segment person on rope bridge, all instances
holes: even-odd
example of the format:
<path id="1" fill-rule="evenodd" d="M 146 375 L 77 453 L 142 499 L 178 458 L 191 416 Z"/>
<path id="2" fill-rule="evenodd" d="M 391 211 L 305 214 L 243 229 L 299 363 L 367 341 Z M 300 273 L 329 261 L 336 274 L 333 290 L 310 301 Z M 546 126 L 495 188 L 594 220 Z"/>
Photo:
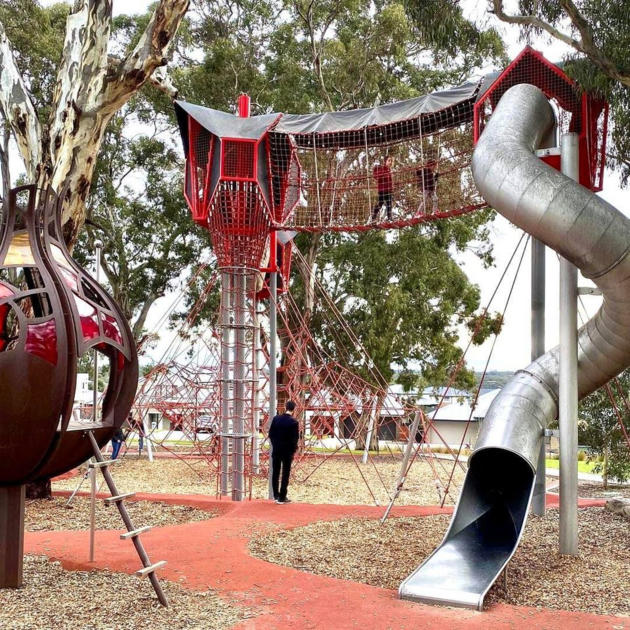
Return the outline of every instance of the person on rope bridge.
<path id="1" fill-rule="evenodd" d="M 387 219 L 392 221 L 393 185 L 393 180 L 391 170 L 393 160 L 391 156 L 387 156 L 383 165 L 376 165 L 373 170 L 373 175 L 377 183 L 378 199 L 377 203 L 372 210 L 371 218 L 370 222 L 375 222 L 380 212 L 383 205 L 385 204 Z"/>
<path id="2" fill-rule="evenodd" d="M 418 212 L 423 211 L 426 213 L 429 209 L 434 213 L 437 209 L 437 182 L 439 175 L 436 171 L 437 164 L 436 160 L 430 159 L 425 165 L 420 167 L 416 171 L 417 184 L 420 191 L 420 203 L 418 208 Z"/>
<path id="3" fill-rule="evenodd" d="M 293 414 L 296 406 L 295 402 L 288 400 L 285 406 L 285 413 L 277 415 L 273 418 L 269 431 L 269 436 L 272 448 L 271 460 L 272 464 L 272 485 L 274 500 L 279 504 L 284 504 L 292 502 L 287 496 L 292 460 L 298 447 L 299 435 L 299 425 Z M 280 484 L 280 476 L 282 472 L 282 479 Z"/>

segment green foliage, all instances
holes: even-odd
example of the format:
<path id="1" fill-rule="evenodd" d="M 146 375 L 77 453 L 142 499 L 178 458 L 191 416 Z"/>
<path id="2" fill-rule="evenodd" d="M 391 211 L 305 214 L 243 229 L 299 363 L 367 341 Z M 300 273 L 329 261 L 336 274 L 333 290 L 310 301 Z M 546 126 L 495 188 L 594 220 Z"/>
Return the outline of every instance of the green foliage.
<path id="1" fill-rule="evenodd" d="M 626 3 L 603 0 L 573 0 L 591 34 L 594 49 L 583 54 L 577 52 L 566 57 L 566 72 L 577 81 L 585 90 L 599 93 L 610 102 L 612 123 L 610 130 L 612 143 L 608 150 L 609 165 L 620 170 L 623 184 L 627 184 L 630 173 L 630 70 L 628 63 L 628 50 L 630 46 L 630 12 Z M 577 28 L 566 29 L 567 15 L 559 2 L 552 0 L 521 0 L 518 5 L 522 15 L 533 15 L 579 39 Z M 542 29 L 531 26 L 523 30 L 525 38 L 543 33 Z M 597 59 L 603 60 L 603 64 L 596 63 Z"/>
<path id="2" fill-rule="evenodd" d="M 60 2 L 44 8 L 35 0 L 0 0 L 0 21 L 3 25 L 13 48 L 18 68 L 28 87 L 41 123 L 48 122 L 53 89 L 56 81 L 57 65 L 60 61 L 64 42 L 66 20 L 70 7 L 66 2 Z"/>
<path id="3" fill-rule="evenodd" d="M 490 63 L 503 65 L 505 61 L 504 47 L 496 31 L 480 29 L 463 17 L 460 9 L 449 0 L 405 4 L 396 0 L 320 0 L 313 2 L 298 0 L 265 0 L 259 3 L 248 0 L 228 4 L 223 0 L 207 0 L 196 4 L 179 40 L 186 47 L 175 75 L 176 84 L 186 99 L 219 109 L 232 110 L 238 94 L 246 90 L 252 97 L 254 114 L 272 111 L 301 112 L 356 108 L 412 97 L 459 82 L 481 66 Z M 430 26 L 412 5 L 420 7 L 432 4 Z M 433 36 L 433 29 L 442 28 L 447 23 L 449 35 Z"/>
<path id="4" fill-rule="evenodd" d="M 104 241 L 103 266 L 114 297 L 133 326 L 134 337 L 139 340 L 143 332 L 144 321 L 152 304 L 169 290 L 179 275 L 199 260 L 205 241 L 191 223 L 182 193 L 182 178 L 183 166 L 177 153 L 166 139 L 161 138 L 157 125 L 151 135 L 131 136 L 130 126 L 135 121 L 133 102 L 113 118 L 107 130 L 96 167 L 87 212 L 86 230 L 82 234 L 75 250 L 76 259 L 84 263 L 93 255 L 95 239 Z"/>
<path id="5" fill-rule="evenodd" d="M 318 277 L 388 383 L 396 368 L 399 372 L 397 380 L 407 388 L 428 384 L 444 384 L 461 358 L 462 352 L 457 345 L 457 326 L 474 318 L 479 305 L 479 292 L 449 254 L 449 248 L 458 244 L 457 219 L 446 231 L 442 223 L 388 234 L 378 231 L 346 236 L 328 235 L 323 239 L 318 261 Z M 312 334 L 332 356 L 347 356 L 350 364 L 366 379 L 370 379 L 368 367 L 363 364 L 358 348 L 344 346 L 338 335 L 335 324 L 329 321 L 321 305 L 316 305 L 311 322 Z M 474 383 L 473 373 L 464 368 L 459 371 L 454 385 L 469 389 Z M 293 294 L 299 304 L 304 291 L 301 277 L 295 276 L 292 288 Z M 480 332 L 478 342 L 482 342 L 485 332 Z"/>
<path id="6" fill-rule="evenodd" d="M 605 484 L 608 478 L 616 479 L 621 482 L 630 479 L 630 448 L 621 429 L 615 409 L 611 402 L 606 388 L 604 387 L 591 394 L 580 403 L 579 410 L 579 443 L 590 447 L 592 456 L 590 460 L 595 461 L 594 472 L 603 475 Z M 630 386 L 630 371 L 627 370 L 618 377 L 619 387 L 626 397 Z M 630 426 L 630 413 L 622 400 L 617 403 L 618 410 L 626 427 Z"/>

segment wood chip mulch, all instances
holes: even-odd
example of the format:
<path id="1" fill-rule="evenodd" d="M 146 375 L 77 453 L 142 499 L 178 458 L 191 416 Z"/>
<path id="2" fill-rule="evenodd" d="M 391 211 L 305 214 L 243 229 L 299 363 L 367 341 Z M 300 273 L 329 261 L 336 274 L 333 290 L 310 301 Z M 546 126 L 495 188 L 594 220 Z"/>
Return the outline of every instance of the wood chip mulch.
<path id="1" fill-rule="evenodd" d="M 51 561 L 42 556 L 26 556 L 24 564 L 24 588 L 0 590 L 0 627 L 4 630 L 49 630 L 53 628 L 61 630 L 134 630 L 142 628 L 157 630 L 202 629 L 221 630 L 230 628 L 240 621 L 253 616 L 252 612 L 222 600 L 211 591 L 203 592 L 189 591 L 178 585 L 162 580 L 161 584 L 169 601 L 168 609 L 160 606 L 148 580 L 140 580 L 133 576 L 105 571 L 64 571 L 60 563 Z"/>
<path id="2" fill-rule="evenodd" d="M 504 591 L 503 578 L 499 579 L 486 598 L 486 605 L 496 602 L 611 615 L 630 615 L 630 528 L 627 521 L 600 508 L 579 510 L 580 552 L 578 557 L 561 556 L 558 552 L 558 511 L 550 508 L 544 518 L 532 517 L 528 521 L 522 541 L 508 567 L 508 591 Z M 420 518 L 389 518 L 382 527 L 376 519 L 347 519 L 331 522 L 321 522 L 253 539 L 249 545 L 253 555 L 267 561 L 322 575 L 351 580 L 389 589 L 397 589 L 400 584 L 433 550 L 441 541 L 449 523 L 449 516 L 440 515 Z"/>
<path id="3" fill-rule="evenodd" d="M 118 463 L 110 469 L 117 488 L 120 493 L 135 492 L 214 495 L 216 490 L 215 472 L 204 459 L 157 459 L 152 463 L 145 459 L 126 457 L 120 459 Z M 52 482 L 54 490 L 74 490 L 81 482 L 82 476 Z M 97 476 L 99 489 L 103 492 L 107 490 L 101 475 Z M 89 481 L 85 481 L 81 486 L 81 491 L 89 491 Z"/>
<path id="4" fill-rule="evenodd" d="M 50 499 L 27 500 L 25 512 L 25 530 L 31 531 L 88 530 L 90 525 L 90 501 L 89 497 L 75 496 L 67 508 L 68 498 L 54 497 Z M 160 527 L 210 519 L 217 515 L 215 512 L 201 510 L 186 506 L 144 501 L 126 501 L 125 505 L 135 526 L 148 525 Z M 102 500 L 97 500 L 95 508 L 95 529 L 126 529 L 116 507 L 105 505 Z"/>
<path id="5" fill-rule="evenodd" d="M 365 464 L 360 463 L 360 458 L 343 457 L 313 457 L 297 462 L 291 478 L 289 493 L 293 499 L 301 502 L 349 505 L 387 505 L 397 481 L 400 470 L 400 460 L 389 456 L 374 456 Z M 146 458 L 126 457 L 111 470 L 119 492 L 142 492 L 216 495 L 216 471 L 204 459 L 156 459 L 152 464 Z M 396 505 L 434 505 L 440 503 L 454 463 L 447 460 L 417 460 L 411 468 L 402 491 L 396 501 Z M 464 476 L 463 469 L 456 467 L 445 505 L 453 505 L 457 499 Z M 252 498 L 268 498 L 268 481 L 265 475 L 253 479 Z M 53 490 L 74 490 L 81 480 L 81 476 L 53 482 Z M 89 490 L 88 481 L 82 484 L 82 490 Z M 440 481 L 436 482 L 434 472 L 439 476 Z"/>
<path id="6" fill-rule="evenodd" d="M 578 495 L 583 498 L 600 498 L 604 499 L 617 498 L 630 498 L 630 485 L 617 485 L 609 483 L 606 489 L 603 488 L 601 483 L 583 483 L 578 484 Z"/>
<path id="7" fill-rule="evenodd" d="M 360 457 L 352 458 L 346 456 L 325 458 L 314 457 L 301 462 L 291 480 L 289 492 L 292 499 L 300 502 L 348 505 L 388 505 L 400 471 L 400 460 L 387 456 L 371 457 L 365 465 L 360 462 Z M 396 500 L 396 505 L 433 505 L 440 504 L 453 467 L 453 461 L 435 460 L 429 462 L 423 459 L 413 463 L 402 490 Z M 453 505 L 457 499 L 464 476 L 463 470 L 456 466 L 445 505 Z M 254 483 L 254 498 L 267 497 L 268 488 L 266 479 L 256 479 Z M 436 482 L 434 472 L 439 477 Z"/>

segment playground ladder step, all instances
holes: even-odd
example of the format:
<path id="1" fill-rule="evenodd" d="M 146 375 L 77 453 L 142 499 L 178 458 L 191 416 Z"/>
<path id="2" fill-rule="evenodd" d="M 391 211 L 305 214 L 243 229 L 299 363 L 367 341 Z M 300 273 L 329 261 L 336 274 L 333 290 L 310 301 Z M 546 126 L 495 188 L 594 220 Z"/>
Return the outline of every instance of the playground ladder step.
<path id="1" fill-rule="evenodd" d="M 152 526 L 147 525 L 134 530 L 129 531 L 120 535 L 121 540 L 133 538 L 149 531 L 152 529 Z"/>
<path id="2" fill-rule="evenodd" d="M 120 502 L 124 500 L 125 499 L 135 496 L 135 492 L 129 492 L 131 493 L 126 493 L 105 498 L 104 501 L 106 504 L 110 504 Z"/>
<path id="3" fill-rule="evenodd" d="M 116 459 L 112 460 L 112 459 L 109 460 L 105 460 L 98 462 L 90 462 L 88 465 L 89 468 L 103 468 L 113 464 L 121 460 Z"/>
<path id="4" fill-rule="evenodd" d="M 131 539 L 144 568 L 136 573 L 139 577 L 148 576 L 152 586 L 162 606 L 168 606 L 168 601 L 155 573 L 156 569 L 165 565 L 167 561 L 162 561 L 152 564 L 144 548 L 139 535 L 150 528 L 150 526 L 136 528 L 133 523 L 124 503 L 124 499 L 134 496 L 134 493 L 119 494 L 108 466 L 102 465 L 98 467 L 103 475 L 112 496 L 105 499 L 106 504 L 115 504 L 128 531 L 121 535 L 121 539 Z M 105 462 L 93 433 L 88 430 L 87 435 L 91 444 L 97 464 Z"/>
<path id="5" fill-rule="evenodd" d="M 166 565 L 168 561 L 159 561 L 154 564 L 143 568 L 139 570 L 135 573 L 138 577 L 143 578 L 154 573 L 158 569 Z"/>

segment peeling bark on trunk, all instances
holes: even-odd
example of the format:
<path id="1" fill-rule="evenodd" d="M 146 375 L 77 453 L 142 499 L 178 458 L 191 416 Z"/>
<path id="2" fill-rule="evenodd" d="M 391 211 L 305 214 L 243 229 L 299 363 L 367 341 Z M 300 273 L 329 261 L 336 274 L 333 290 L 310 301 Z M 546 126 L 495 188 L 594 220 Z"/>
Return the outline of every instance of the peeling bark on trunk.
<path id="1" fill-rule="evenodd" d="M 150 80 L 155 71 L 166 66 L 168 48 L 188 7 L 189 0 L 161 0 L 135 48 L 121 61 L 109 59 L 107 54 L 112 16 L 112 0 L 80 0 L 68 17 L 65 42 L 52 101 L 52 111 L 46 131 L 42 131 L 24 82 L 17 69 L 11 48 L 0 23 L 0 105 L 16 139 L 29 178 L 43 188 L 50 185 L 59 192 L 66 190 L 63 214 L 64 237 L 69 246 L 74 245 L 85 220 L 86 204 L 96 160 L 106 127 L 111 118 L 146 81 Z M 167 85 L 162 71 L 156 81 Z"/>

